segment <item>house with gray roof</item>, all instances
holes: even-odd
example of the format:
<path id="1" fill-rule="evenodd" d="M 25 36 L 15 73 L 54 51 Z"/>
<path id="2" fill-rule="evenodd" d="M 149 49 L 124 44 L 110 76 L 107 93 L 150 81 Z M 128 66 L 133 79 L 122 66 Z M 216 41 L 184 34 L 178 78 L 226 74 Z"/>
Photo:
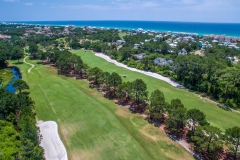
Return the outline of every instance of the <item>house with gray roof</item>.
<path id="1" fill-rule="evenodd" d="M 173 61 L 171 60 L 167 60 L 164 58 L 159 57 L 155 59 L 154 62 L 155 65 L 160 65 L 161 66 L 168 65 L 172 66 L 173 65 Z"/>
<path id="2" fill-rule="evenodd" d="M 122 45 L 126 44 L 126 41 L 124 40 L 118 40 L 116 41 L 117 45 Z"/>
<path id="3" fill-rule="evenodd" d="M 187 51 L 183 48 L 184 49 L 179 50 L 178 55 L 187 55 Z"/>
<path id="4" fill-rule="evenodd" d="M 146 53 L 139 53 L 141 54 L 137 54 L 135 55 L 136 59 L 140 60 L 144 58 L 146 55 Z"/>

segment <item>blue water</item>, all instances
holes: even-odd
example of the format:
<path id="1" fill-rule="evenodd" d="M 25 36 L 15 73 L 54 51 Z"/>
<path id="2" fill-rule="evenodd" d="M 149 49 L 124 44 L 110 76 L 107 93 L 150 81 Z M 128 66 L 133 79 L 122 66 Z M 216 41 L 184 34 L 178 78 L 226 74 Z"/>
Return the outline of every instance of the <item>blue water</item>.
<path id="1" fill-rule="evenodd" d="M 13 84 L 15 80 L 21 79 L 21 76 L 19 72 L 13 67 L 12 70 L 12 74 L 13 72 L 14 77 L 5 89 L 6 90 L 12 93 L 15 93 L 16 91 L 12 85 Z"/>
<path id="2" fill-rule="evenodd" d="M 213 34 L 220 35 L 224 34 L 230 36 L 235 36 L 240 37 L 240 23 L 212 23 L 190 22 L 177 22 L 155 21 L 108 21 L 104 20 L 106 21 L 15 21 L 14 23 L 38 24 L 41 25 L 74 25 L 78 27 L 87 26 L 103 27 L 108 28 L 129 29 L 134 29 L 141 28 L 145 30 L 152 30 L 161 32 L 166 31 L 179 32 L 183 32 L 198 33 L 199 35 L 208 34 Z"/>

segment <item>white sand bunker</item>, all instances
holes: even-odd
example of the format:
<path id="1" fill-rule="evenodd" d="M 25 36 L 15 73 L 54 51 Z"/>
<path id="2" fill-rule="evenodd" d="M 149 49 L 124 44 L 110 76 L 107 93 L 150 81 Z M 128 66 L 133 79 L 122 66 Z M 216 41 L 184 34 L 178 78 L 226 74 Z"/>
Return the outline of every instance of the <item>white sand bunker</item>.
<path id="1" fill-rule="evenodd" d="M 67 153 L 65 148 L 59 136 L 58 131 L 58 127 L 56 122 L 52 121 L 49 121 L 45 122 L 38 122 L 37 126 L 40 128 L 40 133 L 42 136 L 41 142 L 40 146 L 44 148 L 44 155 L 46 159 L 47 160 L 68 160 Z"/>
<path id="2" fill-rule="evenodd" d="M 166 77 L 163 76 L 156 73 L 145 71 L 140 70 L 135 68 L 128 67 L 128 66 L 118 62 L 117 61 L 112 59 L 108 56 L 103 54 L 104 53 L 95 53 L 95 55 L 104 59 L 108 61 L 109 62 L 113 63 L 118 66 L 129 70 L 141 73 L 155 78 L 166 82 L 175 87 L 180 88 L 185 88 L 185 87 L 176 82 L 172 81 L 170 78 Z"/>

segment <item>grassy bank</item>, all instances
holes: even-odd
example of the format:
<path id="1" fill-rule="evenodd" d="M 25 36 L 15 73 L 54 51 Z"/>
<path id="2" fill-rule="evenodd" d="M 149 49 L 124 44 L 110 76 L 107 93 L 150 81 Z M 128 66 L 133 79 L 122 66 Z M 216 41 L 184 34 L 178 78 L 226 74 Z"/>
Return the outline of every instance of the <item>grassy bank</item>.
<path id="1" fill-rule="evenodd" d="M 200 109 L 202 111 L 206 114 L 206 117 L 209 122 L 214 126 L 221 128 L 222 130 L 231 127 L 236 126 L 240 126 L 240 114 L 229 111 L 226 111 L 220 108 L 215 104 L 207 101 L 202 100 L 194 93 L 184 90 L 175 88 L 167 83 L 149 76 L 139 73 L 130 71 L 126 69 L 117 66 L 111 63 L 110 63 L 103 59 L 96 56 L 89 51 L 86 52 L 82 50 L 75 50 L 71 52 L 81 56 L 83 61 L 91 67 L 98 67 L 103 70 L 105 71 L 112 72 L 117 72 L 121 76 L 126 75 L 126 78 L 123 78 L 124 81 L 132 81 L 138 78 L 141 78 L 147 85 L 149 93 L 157 89 L 159 89 L 163 92 L 165 96 L 167 101 L 171 102 L 171 99 L 179 98 L 187 109 L 194 108 Z"/>
<path id="2" fill-rule="evenodd" d="M 12 73 L 11 68 L 6 68 L 4 69 L 0 69 L 0 78 L 2 78 L 3 84 L 2 82 L 2 87 L 5 88 L 9 83 L 12 79 L 14 77 Z"/>
<path id="3" fill-rule="evenodd" d="M 102 94 L 95 89 L 90 89 L 87 81 L 83 80 L 78 80 L 68 77 L 57 75 L 57 70 L 53 67 L 37 64 L 38 61 L 31 61 L 27 59 L 28 63 L 32 63 L 36 66 L 31 71 L 31 73 L 26 73 L 30 66 L 26 64 L 17 65 L 21 70 L 23 78 L 30 86 L 30 95 L 35 102 L 37 116 L 39 120 L 53 120 L 57 122 L 59 126 L 59 132 L 68 152 L 69 159 L 136 159 L 134 160 L 141 159 L 193 159 L 189 153 L 177 143 L 168 138 L 163 131 L 147 123 L 141 115 L 130 113 L 128 109 L 123 107 L 118 106 L 112 101 L 105 99 Z"/>

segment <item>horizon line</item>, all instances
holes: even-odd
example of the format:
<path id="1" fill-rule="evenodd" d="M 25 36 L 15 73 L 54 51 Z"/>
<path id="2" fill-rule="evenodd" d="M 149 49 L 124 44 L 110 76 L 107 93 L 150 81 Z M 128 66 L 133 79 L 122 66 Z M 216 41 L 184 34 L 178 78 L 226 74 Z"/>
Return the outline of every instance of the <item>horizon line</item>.
<path id="1" fill-rule="evenodd" d="M 217 24 L 215 23 L 220 24 L 240 24 L 240 22 L 210 22 L 204 21 L 206 22 L 194 21 L 169 21 L 163 20 L 165 21 L 157 20 L 7 20 L 3 21 L 5 20 L 0 20 L 0 21 L 5 22 L 51 22 L 56 21 L 54 22 L 61 21 L 133 21 L 138 22 L 136 21 L 141 22 L 171 22 L 186 23 L 210 23 L 215 24 L 213 23 Z"/>

